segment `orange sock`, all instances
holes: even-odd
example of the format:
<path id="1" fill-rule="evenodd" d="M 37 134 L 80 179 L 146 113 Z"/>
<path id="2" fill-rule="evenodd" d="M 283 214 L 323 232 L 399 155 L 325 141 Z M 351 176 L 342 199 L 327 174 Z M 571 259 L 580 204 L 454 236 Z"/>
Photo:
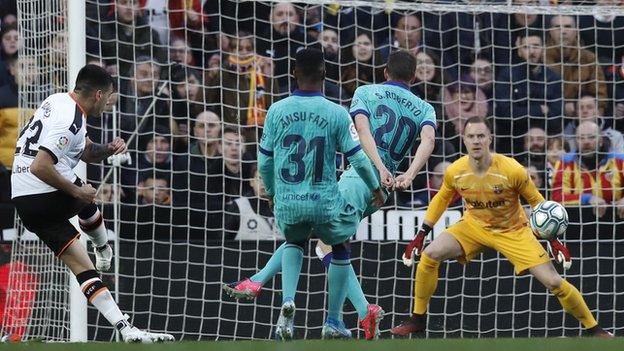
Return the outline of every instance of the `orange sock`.
<path id="1" fill-rule="evenodd" d="M 428 304 L 437 287 L 438 277 L 438 273 L 440 262 L 430 258 L 424 253 L 423 253 L 418 264 L 416 272 L 414 294 L 414 304 L 413 313 L 419 314 L 423 314 L 426 312 Z"/>
<path id="2" fill-rule="evenodd" d="M 564 279 L 562 282 L 560 287 L 551 291 L 559 300 L 564 310 L 572 315 L 583 324 L 586 329 L 592 328 L 598 324 L 588 307 L 578 289 Z"/>

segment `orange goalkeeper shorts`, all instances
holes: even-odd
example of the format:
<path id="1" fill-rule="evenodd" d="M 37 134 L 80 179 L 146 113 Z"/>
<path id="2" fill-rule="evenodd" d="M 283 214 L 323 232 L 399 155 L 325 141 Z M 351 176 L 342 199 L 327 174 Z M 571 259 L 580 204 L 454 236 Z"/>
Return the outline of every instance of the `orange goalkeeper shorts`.
<path id="1" fill-rule="evenodd" d="M 486 248 L 494 249 L 504 255 L 514 266 L 515 270 L 518 275 L 524 274 L 527 269 L 550 261 L 549 256 L 542 245 L 538 241 L 528 226 L 517 231 L 501 233 L 486 230 L 470 220 L 463 219 L 445 230 L 452 235 L 459 242 L 463 249 L 464 253 L 462 257 L 457 258 L 458 262 L 465 264 L 469 262 Z"/>

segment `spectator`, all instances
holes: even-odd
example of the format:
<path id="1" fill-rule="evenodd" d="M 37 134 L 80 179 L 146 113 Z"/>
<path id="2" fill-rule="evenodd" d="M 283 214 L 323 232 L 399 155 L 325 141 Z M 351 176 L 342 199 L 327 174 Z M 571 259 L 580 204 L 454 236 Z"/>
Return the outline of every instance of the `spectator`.
<path id="1" fill-rule="evenodd" d="M 143 119 L 147 119 L 142 125 L 139 132 L 144 133 L 154 130 L 155 126 L 159 125 L 168 129 L 178 130 L 174 119 L 172 119 L 168 97 L 163 94 L 157 95 L 160 84 L 161 68 L 147 56 L 142 56 L 137 59 L 133 69 L 128 72 L 131 79 L 122 79 L 120 89 L 120 111 L 123 115 L 119 126 L 124 132 L 131 133 L 141 124 Z M 153 104 L 152 110 L 148 111 L 149 107 Z"/>
<path id="2" fill-rule="evenodd" d="M 173 66 L 171 75 L 172 89 L 171 93 L 172 101 L 172 115 L 173 119 L 172 128 L 172 132 L 174 136 L 174 146 L 173 150 L 176 152 L 186 152 L 188 149 L 189 121 L 189 116 L 196 116 L 204 110 L 204 105 L 205 93 L 201 83 L 201 79 L 200 72 L 194 69 L 181 66 Z"/>
<path id="3" fill-rule="evenodd" d="M 240 31 L 252 32 L 260 34 L 268 31 L 267 18 L 269 18 L 270 7 L 262 3 L 248 1 L 230 0 L 222 0 L 218 1 L 203 1 L 203 12 L 207 22 L 207 31 L 213 33 L 225 33 L 230 35 Z M 218 49 L 227 50 L 229 44 L 222 43 L 217 46 Z M 217 34 L 217 42 L 228 36 Z M 181 4 L 185 5 L 187 0 L 180 0 Z M 172 29 L 181 26 L 172 24 Z M 175 12 L 180 12 L 180 9 Z"/>
<path id="4" fill-rule="evenodd" d="M 272 57 L 275 65 L 275 74 L 282 92 L 290 92 L 294 86 L 290 79 L 290 74 L 294 66 L 289 57 L 294 57 L 297 51 L 305 47 L 306 43 L 304 34 L 299 15 L 294 5 L 290 3 L 281 2 L 275 4 L 271 11 L 270 18 L 271 27 L 266 29 L 257 39 L 257 51 L 260 55 Z"/>
<path id="5" fill-rule="evenodd" d="M 611 14 L 600 14 L 596 11 L 594 14 L 584 15 L 579 17 L 579 26 L 580 36 L 586 49 L 595 55 L 600 63 L 604 65 L 611 65 L 619 63 L 624 53 L 624 37 L 621 33 L 621 29 L 624 28 L 624 17 Z M 621 0 L 596 0 L 596 6 L 621 6 Z"/>
<path id="6" fill-rule="evenodd" d="M 415 55 L 424 48 L 422 23 L 421 19 L 415 14 L 402 14 L 393 30 L 391 41 L 390 43 L 381 45 L 382 62 L 386 61 L 391 51 L 400 49 L 410 51 Z"/>
<path id="7" fill-rule="evenodd" d="M 14 107 L 18 107 L 18 84 L 20 80 L 19 75 L 19 71 L 18 62 L 17 58 L 9 58 L 4 62 L 7 68 L 8 78 L 6 79 L 6 83 L 0 86 L 0 109 Z"/>
<path id="8" fill-rule="evenodd" d="M 463 79 L 448 86 L 444 91 L 443 100 L 445 115 L 445 120 L 443 124 L 444 137 L 452 143 L 456 150 L 462 150 L 463 146 L 459 139 L 463 131 L 465 121 L 469 118 L 475 116 L 480 116 L 484 118 L 489 115 L 487 101 L 484 93 L 479 89 L 471 78 L 464 76 Z"/>
<path id="9" fill-rule="evenodd" d="M 550 27 L 545 59 L 545 63 L 561 76 L 563 80 L 563 95 L 566 100 L 564 112 L 568 116 L 572 116 L 575 111 L 574 101 L 582 91 L 595 96 L 599 99 L 599 105 L 604 109 L 607 102 L 607 90 L 604 73 L 597 64 L 596 57 L 593 53 L 580 47 L 577 26 L 574 18 L 570 16 L 557 15 L 550 18 Z"/>
<path id="10" fill-rule="evenodd" d="M 380 52 L 374 49 L 371 33 L 366 32 L 359 32 L 354 42 L 350 45 L 345 47 L 342 52 L 343 68 L 341 78 L 342 86 L 346 95 L 347 103 L 349 103 L 357 87 L 366 84 L 380 83 L 384 81 L 383 68 L 384 64 Z"/>
<path id="11" fill-rule="evenodd" d="M 595 97 L 590 95 L 583 95 L 578 100 L 576 106 L 576 118 L 566 124 L 564 131 L 564 135 L 571 151 L 573 152 L 577 150 L 576 139 L 576 129 L 579 124 L 585 121 L 591 121 L 596 123 L 599 125 L 602 135 L 608 139 L 608 146 L 609 152 L 618 153 L 624 153 L 624 137 L 621 132 L 609 127 L 606 121 L 607 119 L 603 117 L 603 111 L 599 105 Z"/>
<path id="12" fill-rule="evenodd" d="M 524 142 L 522 154 L 518 156 L 519 162 L 526 165 L 535 165 L 539 169 L 544 170 L 548 167 L 546 157 L 547 139 L 547 135 L 544 129 L 539 127 L 531 127 L 524 136 Z"/>
<path id="13" fill-rule="evenodd" d="M 323 49 L 325 57 L 326 62 L 325 66 L 326 70 L 326 77 L 334 83 L 339 83 L 340 76 L 339 73 L 340 64 L 339 51 L 340 48 L 339 37 L 335 30 L 326 28 L 320 33 L 319 40 Z"/>
<path id="14" fill-rule="evenodd" d="M 277 226 L 274 223 L 273 213 L 266 199 L 262 197 L 265 193 L 265 189 L 255 165 L 251 167 L 252 171 L 253 177 L 250 181 L 252 192 L 245 194 L 226 205 L 225 214 L 225 239 L 246 240 L 270 240 L 283 239 L 283 235 L 279 234 Z"/>
<path id="15" fill-rule="evenodd" d="M 246 153 L 245 137 L 235 129 L 231 128 L 225 128 L 223 132 L 221 152 L 223 156 L 222 161 L 222 170 L 224 177 L 223 191 L 226 203 L 242 195 L 251 191 L 248 181 L 251 177 L 251 165 L 250 161 L 254 159 L 250 154 Z"/>
<path id="16" fill-rule="evenodd" d="M 556 136 L 558 137 L 551 137 L 547 139 L 546 154 L 547 164 L 549 169 L 554 169 L 554 167 L 561 159 L 566 153 L 569 148 L 566 141 L 562 137 Z M 552 173 L 549 178 L 549 184 L 553 183 L 552 182 Z"/>
<path id="17" fill-rule="evenodd" d="M 432 51 L 425 48 L 416 55 L 417 64 L 414 84 L 411 89 L 412 92 L 429 103 L 434 107 L 437 116 L 442 116 L 442 92 L 443 76 L 440 64 L 440 58 Z"/>
<path id="18" fill-rule="evenodd" d="M 139 136 L 139 150 L 133 154 L 133 160 L 132 165 L 122 167 L 121 174 L 121 182 L 123 190 L 126 195 L 125 201 L 134 202 L 136 199 L 135 189 L 140 180 L 152 175 L 156 172 L 167 172 L 172 169 L 171 138 L 170 130 L 162 126 L 157 125 L 153 133 L 144 134 Z"/>
<path id="19" fill-rule="evenodd" d="M 389 17 L 385 9 L 371 6 L 361 6 L 353 7 L 341 5 L 338 1 L 324 7 L 323 12 L 323 24 L 324 28 L 330 27 L 336 28 L 340 36 L 339 41 L 343 43 L 349 43 L 355 40 L 356 33 L 354 29 L 358 27 L 364 28 L 373 32 L 375 36 L 374 40 L 376 43 L 384 40 L 387 42 L 390 28 Z"/>
<path id="20" fill-rule="evenodd" d="M 224 184 L 223 167 L 223 159 L 221 155 L 221 121 L 218 115 L 210 111 L 204 111 L 197 116 L 193 128 L 194 141 L 191 143 L 190 154 L 183 154 L 175 160 L 173 170 L 173 206 L 183 212 L 189 210 L 188 214 L 190 230 L 189 235 L 194 238 L 206 236 L 204 228 L 208 229 L 208 236 L 220 238 L 222 232 L 224 201 L 223 188 Z"/>
<path id="21" fill-rule="evenodd" d="M 18 51 L 21 45 L 21 42 L 16 24 L 7 24 L 3 25 L 0 31 L 0 58 L 3 60 L 10 58 L 16 58 L 18 54 Z"/>
<path id="22" fill-rule="evenodd" d="M 16 87 L 19 92 L 21 87 L 22 93 L 20 98 L 22 103 L 26 107 L 34 109 L 38 108 L 45 98 L 54 92 L 51 82 L 43 80 L 41 68 L 36 56 L 23 56 L 18 59 L 15 59 L 16 64 L 11 64 L 13 71 L 9 73 L 9 79 L 14 81 L 17 85 Z"/>
<path id="23" fill-rule="evenodd" d="M 523 153 L 517 157 L 518 161 L 522 164 L 528 167 L 529 166 L 534 167 L 539 174 L 540 179 L 548 179 L 552 173 L 553 167 L 554 164 L 549 164 L 547 157 L 547 136 L 545 130 L 539 127 L 531 127 L 524 137 Z"/>
<path id="24" fill-rule="evenodd" d="M 43 55 L 43 66 L 52 70 L 51 75 L 51 82 L 52 89 L 56 92 L 67 92 L 67 86 L 68 76 L 66 70 L 58 69 L 67 65 L 67 53 L 68 49 L 67 42 L 67 33 L 63 32 L 57 32 L 59 33 L 54 33 L 50 39 L 49 45 L 50 55 Z M 98 64 L 99 65 L 104 68 L 104 65 Z"/>
<path id="25" fill-rule="evenodd" d="M 198 66 L 192 53 L 191 49 L 183 38 L 175 36 L 171 39 L 169 47 L 169 62 L 176 63 L 186 66 L 196 67 Z"/>
<path id="26" fill-rule="evenodd" d="M 202 67 L 207 60 L 218 48 L 218 31 L 210 32 L 209 23 L 209 18 L 202 8 L 203 0 L 169 0 L 167 2 L 169 17 L 169 26 L 171 29 L 170 36 L 181 38 L 185 38 L 185 44 L 191 48 L 192 52 L 193 62 L 196 67 Z"/>
<path id="27" fill-rule="evenodd" d="M 534 184 L 543 196 L 544 196 L 546 192 L 545 190 L 544 177 L 542 176 L 543 172 L 533 165 L 527 166 L 529 165 L 525 165 L 525 169 L 526 168 L 529 175 L 529 177 Z"/>
<path id="28" fill-rule="evenodd" d="M 4 1 L 0 2 L 0 23 L 2 26 L 6 26 L 10 25 L 17 24 L 17 1 Z"/>
<path id="29" fill-rule="evenodd" d="M 171 202 L 171 191 L 168 182 L 167 177 L 160 177 L 155 174 L 146 176 L 146 178 L 139 182 L 137 189 L 138 197 L 138 205 L 169 205 Z"/>
<path id="30" fill-rule="evenodd" d="M 522 150 L 523 146 L 522 136 L 532 127 L 544 128 L 550 134 L 558 134 L 562 129 L 562 85 L 560 77 L 552 70 L 543 64 L 544 49 L 540 32 L 527 32 L 517 35 L 517 54 L 522 63 L 514 66 L 502 68 L 499 76 L 495 93 L 496 109 L 497 113 L 496 130 L 497 137 L 496 150 L 503 153 L 516 152 Z"/>
<path id="31" fill-rule="evenodd" d="M 9 83 L 9 79 L 7 62 L 8 60 L 17 58 L 19 48 L 21 44 L 16 24 L 4 24 L 4 22 L 0 32 L 0 86 Z"/>
<path id="32" fill-rule="evenodd" d="M 620 186 L 616 181 L 624 177 L 624 155 L 609 153 L 605 146 L 604 140 L 600 135 L 600 128 L 595 122 L 589 121 L 581 122 L 576 131 L 576 142 L 578 146 L 578 151 L 564 155 L 555 167 L 552 197 L 554 201 L 572 205 L 576 204 L 585 205 L 590 205 L 597 217 L 602 217 L 606 212 L 606 206 L 615 205 L 619 217 L 624 217 L 624 202 Z"/>
<path id="33" fill-rule="evenodd" d="M 308 43 L 316 42 L 319 38 L 319 36 L 323 29 L 322 15 L 321 14 L 322 9 L 322 5 L 310 4 L 304 8 L 304 12 L 303 17 L 305 21 L 304 25 L 305 27 L 305 41 Z"/>
<path id="34" fill-rule="evenodd" d="M 609 121 L 610 126 L 618 130 L 624 130 L 624 56 L 622 59 L 622 63 L 612 67 L 611 76 L 609 80 L 612 82 L 611 95 L 613 98 L 613 105 L 608 107 L 610 108 L 604 112 L 611 112 L 610 116 L 613 116 L 613 120 Z"/>
<path id="35" fill-rule="evenodd" d="M 218 115 L 211 111 L 205 111 L 197 115 L 193 128 L 193 135 L 195 140 L 191 145 L 190 151 L 191 155 L 196 155 L 208 158 L 212 158 L 220 155 L 219 151 L 221 132 L 221 121 Z"/>
<path id="36" fill-rule="evenodd" d="M 506 16 L 500 13 L 486 12 L 456 12 L 457 30 L 457 34 L 454 44 L 458 46 L 458 56 L 455 62 L 464 65 L 468 65 L 475 59 L 473 58 L 487 53 L 489 61 L 495 63 L 495 67 L 508 65 L 511 53 L 508 45 L 504 46 L 495 46 L 496 43 L 501 41 L 497 36 L 507 36 L 508 32 L 495 30 L 501 28 Z M 494 71 L 495 77 L 498 72 Z M 461 68 L 459 72 L 464 71 Z"/>
<path id="37" fill-rule="evenodd" d="M 101 45 L 102 55 L 108 64 L 117 66 L 119 72 L 128 72 L 132 68 L 132 64 L 138 56 L 148 56 L 161 63 L 165 61 L 166 54 L 161 43 L 157 32 L 150 27 L 146 17 L 141 15 L 138 0 L 116 0 L 114 7 L 114 13 L 108 21 L 104 22 L 101 29 Z"/>
<path id="38" fill-rule="evenodd" d="M 172 159 L 171 148 L 170 131 L 163 127 L 158 126 L 154 131 L 154 134 L 144 135 L 140 137 L 140 148 L 141 152 L 137 155 L 135 162 L 141 173 L 153 173 L 152 169 L 166 170 L 170 170 Z"/>
<path id="39" fill-rule="evenodd" d="M 101 188 L 97 195 L 96 202 L 107 204 L 114 203 L 114 201 L 121 202 L 122 197 L 124 197 L 123 190 L 119 185 L 116 190 L 113 184 L 107 183 L 101 184 Z M 115 197 L 117 198 L 115 201 Z"/>
<path id="40" fill-rule="evenodd" d="M 473 61 L 470 65 L 470 69 L 469 76 L 485 94 L 491 109 L 491 102 L 490 102 L 493 97 L 493 93 L 494 71 L 494 66 L 491 61 L 488 57 L 488 55 L 481 54 L 476 56 Z"/>
<path id="41" fill-rule="evenodd" d="M 278 99 L 279 89 L 277 81 L 273 77 L 273 72 L 267 70 L 273 67 L 266 63 L 269 59 L 254 54 L 253 38 L 249 33 L 240 32 L 237 38 L 232 41 L 231 53 L 223 65 L 223 69 L 209 82 L 208 101 L 214 104 L 221 104 L 222 109 L 221 114 L 225 124 L 235 126 L 240 125 L 247 139 L 251 142 L 258 140 L 266 116 L 266 112 L 272 103 Z"/>
<path id="42" fill-rule="evenodd" d="M 496 33 L 494 37 L 495 41 L 495 46 L 501 48 L 507 48 L 511 51 L 518 48 L 518 37 L 524 37 L 527 31 L 535 33 L 542 37 L 545 30 L 544 16 L 540 14 L 533 14 L 517 12 L 515 13 L 503 15 L 498 25 L 495 29 Z M 534 6 L 539 5 L 539 0 L 513 0 L 513 5 L 524 6 Z M 504 66 L 513 65 L 525 61 L 520 57 L 511 53 L 509 62 L 498 62 Z"/>

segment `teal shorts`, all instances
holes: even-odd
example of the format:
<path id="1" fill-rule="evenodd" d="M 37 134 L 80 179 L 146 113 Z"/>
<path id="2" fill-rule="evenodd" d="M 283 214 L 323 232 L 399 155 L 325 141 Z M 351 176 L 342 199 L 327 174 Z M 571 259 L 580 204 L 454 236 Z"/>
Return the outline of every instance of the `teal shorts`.
<path id="1" fill-rule="evenodd" d="M 321 240 L 328 245 L 336 245 L 348 241 L 356 232 L 360 222 L 360 218 L 357 214 L 355 208 L 348 203 L 344 202 L 339 215 L 328 222 L 323 223 L 301 222 L 293 224 L 281 223 L 278 219 L 278 227 L 288 242 L 295 243 L 307 241 L 311 237 L 315 237 Z"/>
<path id="2" fill-rule="evenodd" d="M 338 216 L 328 222 L 317 224 L 310 222 L 303 222 L 292 224 L 281 223 L 278 219 L 278 227 L 288 242 L 296 243 L 306 241 L 312 236 L 316 237 L 328 245 L 334 245 L 345 242 L 356 234 L 361 219 L 377 211 L 377 208 L 371 205 L 372 194 L 364 182 L 357 174 L 354 169 L 351 168 L 344 172 L 338 183 L 339 190 L 344 201 L 340 207 L 340 212 Z"/>

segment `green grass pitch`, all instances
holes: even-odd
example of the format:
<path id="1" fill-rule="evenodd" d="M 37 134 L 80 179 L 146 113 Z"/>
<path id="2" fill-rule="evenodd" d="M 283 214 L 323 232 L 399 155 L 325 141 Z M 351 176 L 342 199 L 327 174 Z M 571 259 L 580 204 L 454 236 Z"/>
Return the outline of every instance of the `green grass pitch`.
<path id="1" fill-rule="evenodd" d="M 536 351 L 540 350 L 551 351 L 624 351 L 624 339 L 619 338 L 608 340 L 589 338 L 523 338 L 521 339 L 430 339 L 363 341 L 330 341 L 318 340 L 296 341 L 286 343 L 269 341 L 187 342 L 153 345 L 96 343 L 80 344 L 61 343 L 57 344 L 32 343 L 0 345 L 0 350 L 25 351 L 41 350 L 52 351 L 132 351 L 136 350 L 173 351 L 303 351 L 371 351 L 375 350 L 388 351 L 443 351 Z"/>

